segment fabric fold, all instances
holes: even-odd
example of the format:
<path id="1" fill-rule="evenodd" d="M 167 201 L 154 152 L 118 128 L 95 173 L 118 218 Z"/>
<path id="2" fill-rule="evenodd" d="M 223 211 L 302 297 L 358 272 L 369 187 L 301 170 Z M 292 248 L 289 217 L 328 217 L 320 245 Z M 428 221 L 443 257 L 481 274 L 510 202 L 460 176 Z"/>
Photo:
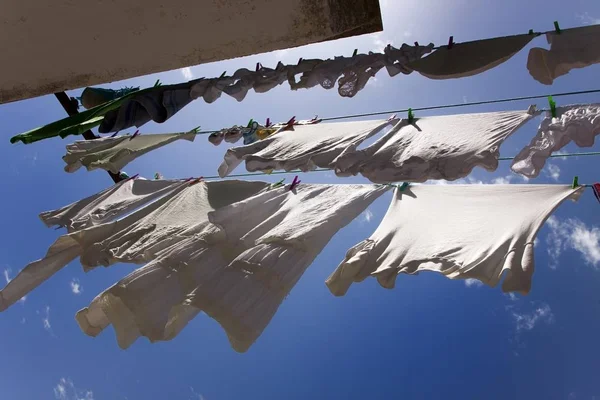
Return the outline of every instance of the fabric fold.
<path id="1" fill-rule="evenodd" d="M 133 136 L 128 135 L 109 137 L 88 141 L 89 140 L 78 141 L 66 146 L 67 152 L 63 159 L 67 165 L 65 167 L 65 172 L 74 172 L 83 166 L 89 171 L 97 169 L 103 169 L 111 172 L 116 173 L 122 169 L 133 160 L 151 151 L 159 148 L 178 140 L 185 140 L 193 142 L 196 136 L 196 132 L 192 131 L 185 133 L 155 134 L 148 134 Z"/>
<path id="2" fill-rule="evenodd" d="M 475 166 L 479 166 L 493 172 L 498 167 L 499 149 L 502 142 L 536 114 L 533 106 L 527 111 L 494 112 L 417 118 L 411 123 L 404 119 L 396 122 L 392 129 L 371 145 L 362 150 L 348 151 L 341 155 L 332 163 L 338 176 L 348 176 L 360 174 L 373 182 L 379 183 L 402 182 L 423 182 L 430 179 L 443 179 L 452 181 L 469 175 Z"/>
<path id="3" fill-rule="evenodd" d="M 581 147 L 593 147 L 596 135 L 600 134 L 600 104 L 589 104 L 587 105 L 573 105 L 561 107 L 556 107 L 556 119 L 548 111 L 539 127 L 536 135 L 527 146 L 525 146 L 513 160 L 511 166 L 512 170 L 529 178 L 534 178 L 538 176 L 550 156 L 572 142 Z"/>
<path id="4" fill-rule="evenodd" d="M 454 44 L 450 49 L 446 46 L 442 46 L 428 56 L 414 60 L 409 63 L 410 68 L 431 79 L 451 79 L 471 76 L 482 73 L 503 63 L 517 53 L 533 39 L 535 35 L 524 34 Z"/>
<path id="5" fill-rule="evenodd" d="M 327 280 L 326 284 L 334 295 L 343 297 L 353 282 L 359 282 L 370 276 L 375 277 L 383 288 L 394 288 L 397 275 L 402 273 L 415 275 L 422 271 L 432 271 L 440 273 L 451 279 L 476 279 L 492 287 L 496 286 L 504 275 L 502 291 L 526 294 L 530 291 L 534 268 L 533 243 L 540 228 L 553 211 L 566 199 L 578 200 L 585 187 L 572 188 L 567 185 L 419 185 L 410 187 L 402 191 L 396 189 L 393 199 L 381 224 L 370 237 L 349 250 L 345 258 Z"/>
<path id="6" fill-rule="evenodd" d="M 293 126 L 293 128 L 272 135 L 263 140 L 244 146 L 227 149 L 223 162 L 218 170 L 219 176 L 224 177 L 230 174 L 242 161 L 246 160 L 246 169 L 251 172 L 265 170 L 283 170 L 287 171 L 298 169 L 306 172 L 318 168 L 330 168 L 337 157 L 345 153 L 355 150 L 358 145 L 368 138 L 387 127 L 392 122 L 384 120 L 348 122 Z"/>
<path id="7" fill-rule="evenodd" d="M 543 84 L 551 85 L 555 79 L 568 73 L 573 69 L 587 67 L 594 64 L 600 63 L 600 49 L 598 45 L 600 38 L 600 25 L 594 25 L 561 30 L 559 35 L 555 32 L 548 32 L 546 35 L 547 41 L 550 46 L 550 50 L 536 47 L 530 50 L 527 62 L 527 68 L 534 79 Z"/>

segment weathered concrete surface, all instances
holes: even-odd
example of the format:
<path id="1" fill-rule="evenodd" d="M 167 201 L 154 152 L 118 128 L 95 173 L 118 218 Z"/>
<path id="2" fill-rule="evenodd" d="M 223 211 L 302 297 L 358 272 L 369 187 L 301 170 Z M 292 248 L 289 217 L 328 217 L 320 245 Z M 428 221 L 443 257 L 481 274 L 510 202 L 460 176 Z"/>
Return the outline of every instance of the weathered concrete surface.
<path id="1" fill-rule="evenodd" d="M 381 31 L 382 24 L 378 0 L 98 0 L 2 0 L 0 4 L 0 52 L 2 59 L 0 70 L 0 103 L 8 102 L 81 87 L 99 84 L 199 64 L 372 32 Z"/>

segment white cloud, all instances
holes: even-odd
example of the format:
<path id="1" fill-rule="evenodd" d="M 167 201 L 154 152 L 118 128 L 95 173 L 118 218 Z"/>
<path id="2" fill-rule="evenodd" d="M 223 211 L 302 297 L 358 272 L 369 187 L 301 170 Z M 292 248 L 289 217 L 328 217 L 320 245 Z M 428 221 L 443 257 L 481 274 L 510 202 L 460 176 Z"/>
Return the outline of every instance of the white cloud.
<path id="1" fill-rule="evenodd" d="M 185 68 L 181 68 L 180 71 L 182 75 L 185 79 L 189 80 L 193 79 L 194 76 L 192 71 L 190 67 L 183 67 Z"/>
<path id="2" fill-rule="evenodd" d="M 373 213 L 369 210 L 367 209 L 366 211 L 362 213 L 362 221 L 368 223 L 370 223 L 373 217 Z"/>
<path id="3" fill-rule="evenodd" d="M 508 176 L 494 178 L 491 182 L 491 184 L 509 184 L 513 178 L 513 175 L 506 175 Z"/>
<path id="4" fill-rule="evenodd" d="M 50 307 L 48 306 L 46 306 L 44 310 L 44 316 L 42 319 L 42 321 L 44 329 L 52 334 L 52 328 L 50 320 Z"/>
<path id="5" fill-rule="evenodd" d="M 9 268 L 5 268 L 3 272 L 5 280 L 7 284 L 11 281 L 10 274 L 13 271 Z M 24 304 L 27 298 L 27 296 L 23 296 L 22 298 L 17 301 L 21 303 L 22 304 Z"/>
<path id="6" fill-rule="evenodd" d="M 553 216 L 546 220 L 551 232 L 547 235 L 548 253 L 551 259 L 551 267 L 556 268 L 559 258 L 563 251 L 570 249 L 574 250 L 580 253 L 586 263 L 592 266 L 596 269 L 600 269 L 600 228 L 595 226 L 589 227 L 584 223 L 578 219 L 569 218 L 562 222 L 557 218 Z"/>
<path id="7" fill-rule="evenodd" d="M 78 295 L 82 293 L 83 291 L 83 289 L 78 279 L 77 278 L 73 278 L 70 283 L 70 285 L 72 293 Z"/>
<path id="8" fill-rule="evenodd" d="M 576 15 L 577 17 L 583 24 L 590 25 L 600 24 L 600 18 L 597 18 L 590 16 L 588 12 L 584 12 L 586 13 Z"/>
<path id="9" fill-rule="evenodd" d="M 545 171 L 547 175 L 555 181 L 559 181 L 561 169 L 557 165 L 553 164 L 548 164 L 547 167 L 547 171 Z"/>
<path id="10" fill-rule="evenodd" d="M 512 293 L 508 293 L 507 295 L 511 301 L 518 301 L 518 297 L 513 293 L 511 292 Z"/>
<path id="11" fill-rule="evenodd" d="M 476 279 L 469 278 L 464 280 L 464 282 L 467 287 L 479 287 L 483 286 L 483 283 L 480 281 Z"/>
<path id="12" fill-rule="evenodd" d="M 189 399 L 192 400 L 203 400 L 205 399 L 204 396 L 196 392 L 194 388 L 190 386 L 191 396 Z"/>
<path id="13" fill-rule="evenodd" d="M 512 314 L 516 327 L 516 332 L 528 331 L 532 330 L 535 326 L 541 322 L 548 324 L 554 323 L 554 316 L 551 309 L 549 305 L 545 303 L 543 303 L 532 312 L 530 313 L 524 313 L 520 314 L 513 311 Z"/>
<path id="14" fill-rule="evenodd" d="M 76 387 L 71 379 L 62 377 L 59 381 L 57 385 L 53 388 L 55 399 L 60 400 L 94 400 L 93 392 L 89 390 L 81 390 Z"/>

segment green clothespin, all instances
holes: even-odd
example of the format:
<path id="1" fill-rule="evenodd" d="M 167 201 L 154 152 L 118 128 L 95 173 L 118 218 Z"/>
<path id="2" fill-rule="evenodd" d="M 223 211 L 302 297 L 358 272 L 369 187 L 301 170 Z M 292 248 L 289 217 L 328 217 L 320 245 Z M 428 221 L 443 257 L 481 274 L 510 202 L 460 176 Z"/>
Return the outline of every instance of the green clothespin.
<path id="1" fill-rule="evenodd" d="M 561 31 L 558 21 L 554 21 L 555 32 L 558 34 L 561 34 Z"/>
<path id="2" fill-rule="evenodd" d="M 354 51 L 352 57 L 356 56 L 358 51 L 358 49 L 354 49 Z"/>
<path id="3" fill-rule="evenodd" d="M 548 100 L 552 117 L 555 118 L 556 118 L 556 104 L 553 99 L 552 96 L 548 96 Z"/>
<path id="4" fill-rule="evenodd" d="M 247 128 L 250 128 L 253 122 L 253 119 L 250 119 L 247 125 Z"/>
<path id="5" fill-rule="evenodd" d="M 191 132 L 188 133 L 198 133 L 200 130 L 201 126 L 198 126 L 196 127 L 189 131 Z"/>
<path id="6" fill-rule="evenodd" d="M 408 182 L 404 182 L 399 188 L 399 189 L 402 193 L 408 186 L 409 188 L 410 183 Z"/>
<path id="7" fill-rule="evenodd" d="M 157 87 L 162 85 L 162 84 L 158 78 L 156 82 L 155 81 L 154 87 Z"/>
<path id="8" fill-rule="evenodd" d="M 576 189 L 575 188 L 579 187 L 578 180 L 578 176 L 575 176 L 573 180 L 572 187 L 572 189 Z"/>
<path id="9" fill-rule="evenodd" d="M 528 35 L 534 35 L 534 31 L 535 30 L 531 29 L 528 31 Z"/>
<path id="10" fill-rule="evenodd" d="M 411 123 L 414 121 L 414 115 L 412 111 L 412 108 L 409 108 L 408 111 L 408 122 Z"/>
<path id="11" fill-rule="evenodd" d="M 273 184 L 268 188 L 271 189 L 276 188 L 282 186 L 283 186 L 283 182 L 285 181 L 285 178 L 284 178 L 279 181 Z"/>

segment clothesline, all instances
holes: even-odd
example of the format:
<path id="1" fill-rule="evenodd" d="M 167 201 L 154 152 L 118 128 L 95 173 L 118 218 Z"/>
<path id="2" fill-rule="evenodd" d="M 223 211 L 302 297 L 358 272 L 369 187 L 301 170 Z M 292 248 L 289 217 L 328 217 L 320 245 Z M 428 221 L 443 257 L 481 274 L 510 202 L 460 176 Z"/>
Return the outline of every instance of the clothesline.
<path id="1" fill-rule="evenodd" d="M 510 98 L 487 100 L 472 102 L 448 104 L 422 107 L 410 108 L 413 111 L 420 111 L 444 109 L 478 105 L 495 104 L 509 102 L 529 100 L 540 99 L 545 99 L 550 96 L 555 97 L 561 97 L 587 94 L 600 93 L 600 89 L 592 89 L 594 90 L 589 90 L 558 93 L 554 94 L 534 95 Z M 404 109 L 359 114 L 355 114 L 322 118 L 321 121 L 329 121 L 356 118 L 383 115 L 390 115 L 395 113 L 408 112 L 409 108 Z M 210 134 L 220 131 L 218 130 L 211 130 L 209 131 L 199 131 L 195 133 L 199 135 Z"/>
<path id="2" fill-rule="evenodd" d="M 254 176 L 271 175 L 292 174 L 296 174 L 304 172 L 300 170 L 294 170 L 292 171 L 274 171 L 270 173 L 263 172 L 255 173 L 230 174 L 223 178 L 217 175 L 216 176 L 212 176 L 202 177 L 205 179 L 219 179 L 230 178 L 247 177 Z M 573 157 L 582 156 L 600 156 L 600 151 L 596 152 L 584 152 L 576 153 L 556 154 L 552 154 L 547 157 L 551 158 Z M 309 172 L 321 172 L 330 171 L 333 169 L 327 168 L 318 168 Z M 502 157 L 498 158 L 498 161 L 511 161 L 516 157 L 512 157 Z M 579 185 L 588 187 L 591 185 Z"/>

